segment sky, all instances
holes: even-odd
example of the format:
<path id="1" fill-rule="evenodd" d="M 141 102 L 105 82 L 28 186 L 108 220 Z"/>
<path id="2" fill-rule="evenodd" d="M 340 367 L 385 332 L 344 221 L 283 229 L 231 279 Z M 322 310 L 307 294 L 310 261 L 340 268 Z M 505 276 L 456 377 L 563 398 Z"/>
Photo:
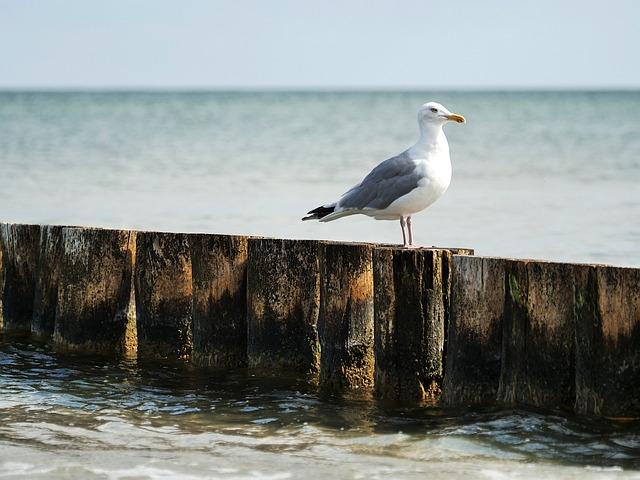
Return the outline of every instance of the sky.
<path id="1" fill-rule="evenodd" d="M 0 88 L 95 88 L 300 89 L 543 88 L 640 88 L 640 0 L 539 0 L 530 2 L 499 0 L 398 0 L 394 1 L 282 0 L 0 0 Z"/>

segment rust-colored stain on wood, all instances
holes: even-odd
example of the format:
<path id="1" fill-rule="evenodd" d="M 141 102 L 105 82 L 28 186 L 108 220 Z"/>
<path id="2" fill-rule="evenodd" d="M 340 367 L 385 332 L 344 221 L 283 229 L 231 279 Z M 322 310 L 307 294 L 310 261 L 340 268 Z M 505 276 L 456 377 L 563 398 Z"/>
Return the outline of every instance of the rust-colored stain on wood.
<path id="1" fill-rule="evenodd" d="M 320 359 L 320 386 L 325 390 L 336 391 L 371 387 L 373 383 L 374 366 L 373 335 L 373 282 L 372 247 L 364 245 L 344 245 L 329 243 L 322 245 L 322 253 L 320 309 L 318 328 L 321 348 Z"/>
<path id="2" fill-rule="evenodd" d="M 133 256 L 132 245 L 135 240 L 135 232 L 81 228 L 65 227 L 63 231 L 63 256 L 61 268 L 53 340 L 58 349 L 82 350 L 112 354 L 116 353 L 121 354 L 126 350 L 125 345 L 126 331 L 131 320 L 130 314 L 131 283 L 133 264 Z"/>
<path id="3" fill-rule="evenodd" d="M 243 367 L 247 364 L 246 275 L 248 252 L 248 238 L 240 236 L 212 235 L 189 235 L 193 269 L 193 347 L 192 360 L 198 365 L 220 368 L 232 368 Z"/>

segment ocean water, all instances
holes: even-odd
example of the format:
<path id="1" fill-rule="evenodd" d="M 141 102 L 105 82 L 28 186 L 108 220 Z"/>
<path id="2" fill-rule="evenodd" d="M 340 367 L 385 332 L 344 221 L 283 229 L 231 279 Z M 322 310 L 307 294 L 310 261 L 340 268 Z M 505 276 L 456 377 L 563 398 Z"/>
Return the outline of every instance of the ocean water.
<path id="1" fill-rule="evenodd" d="M 584 92 L 226 93 L 220 92 L 72 93 L 0 92 L 0 221 L 91 225 L 120 228 L 252 234 L 299 238 L 400 242 L 399 225 L 356 216 L 326 224 L 299 221 L 305 212 L 340 195 L 379 162 L 411 145 L 417 136 L 416 109 L 427 100 L 437 100 L 468 118 L 467 125 L 447 125 L 454 169 L 451 189 L 434 206 L 414 217 L 416 240 L 423 245 L 474 247 L 478 254 L 640 266 L 640 92 Z M 580 419 L 561 412 L 510 410 L 389 409 L 365 395 L 327 399 L 294 378 L 263 378 L 246 371 L 214 372 L 179 363 L 151 364 L 137 361 L 55 354 L 48 345 L 0 337 L 0 478 L 166 479 L 427 478 L 549 478 L 578 479 L 640 478 L 640 424 L 636 421 Z"/>
<path id="2" fill-rule="evenodd" d="M 533 479 L 548 478 L 581 479 L 640 478 L 640 438 L 638 421 L 626 422 L 578 419 L 555 413 L 519 410 L 497 411 L 459 411 L 386 409 L 368 397 L 324 398 L 295 379 L 256 377 L 244 371 L 221 373 L 191 368 L 186 363 L 144 364 L 133 360 L 115 361 L 82 356 L 58 356 L 42 345 L 0 340 L 0 478 L 27 479 L 249 479 L 419 479 L 430 478 Z"/>
<path id="3" fill-rule="evenodd" d="M 417 243 L 424 245 L 473 247 L 478 254 L 640 266 L 640 91 L 623 92 L 524 92 L 286 93 L 160 92 L 138 93 L 0 93 L 0 221 L 91 225 L 159 230 L 233 233 L 288 237 L 400 243 L 401 233 L 397 223 L 355 216 L 324 224 L 299 220 L 310 209 L 337 198 L 378 163 L 410 146 L 417 138 L 416 111 L 424 101 L 437 100 L 468 118 L 466 125 L 451 124 L 446 127 L 453 161 L 453 181 L 447 193 L 431 208 L 413 217 Z"/>

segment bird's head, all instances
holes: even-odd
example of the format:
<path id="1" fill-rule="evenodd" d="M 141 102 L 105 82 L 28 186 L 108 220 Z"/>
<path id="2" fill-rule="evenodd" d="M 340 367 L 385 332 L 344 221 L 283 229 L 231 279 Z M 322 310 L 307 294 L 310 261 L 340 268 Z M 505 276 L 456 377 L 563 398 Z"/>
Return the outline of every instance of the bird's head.
<path id="1" fill-rule="evenodd" d="M 452 113 L 442 105 L 436 102 L 428 102 L 421 107 L 418 113 L 418 121 L 421 125 L 430 124 L 443 124 L 449 121 L 454 121 L 458 123 L 465 123 L 465 118 L 461 115 Z"/>

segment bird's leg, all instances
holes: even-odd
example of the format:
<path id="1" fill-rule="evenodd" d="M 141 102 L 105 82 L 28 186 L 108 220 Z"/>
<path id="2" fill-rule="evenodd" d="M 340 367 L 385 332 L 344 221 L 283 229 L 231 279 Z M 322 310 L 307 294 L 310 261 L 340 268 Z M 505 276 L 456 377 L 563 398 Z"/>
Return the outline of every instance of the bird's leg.
<path id="1" fill-rule="evenodd" d="M 413 246 L 413 240 L 412 227 L 412 223 L 411 216 L 408 216 L 406 220 L 407 228 L 408 232 L 409 246 Z"/>
<path id="2" fill-rule="evenodd" d="M 405 229 L 406 223 L 405 218 L 406 217 L 402 216 L 400 218 L 400 223 L 402 231 L 403 241 L 403 247 L 407 247 L 408 246 L 406 236 Z"/>

